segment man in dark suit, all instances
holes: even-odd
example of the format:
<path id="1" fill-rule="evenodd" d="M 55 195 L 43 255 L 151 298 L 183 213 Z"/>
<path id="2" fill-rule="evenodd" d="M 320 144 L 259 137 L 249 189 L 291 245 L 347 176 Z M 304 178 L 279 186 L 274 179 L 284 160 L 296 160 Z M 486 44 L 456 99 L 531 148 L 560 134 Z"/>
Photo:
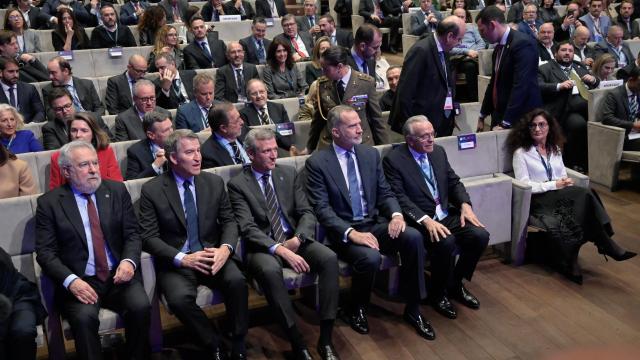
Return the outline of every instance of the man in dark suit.
<path id="1" fill-rule="evenodd" d="M 304 7 L 304 14 L 301 16 L 297 16 L 295 17 L 297 25 L 298 31 L 302 32 L 306 32 L 312 37 L 313 43 L 322 35 L 322 31 L 319 25 L 319 20 L 317 14 L 317 8 L 315 0 L 305 0 L 303 5 Z"/>
<path id="2" fill-rule="evenodd" d="M 347 63 L 352 69 L 370 76 L 375 79 L 376 57 L 376 52 L 380 49 L 382 42 L 382 34 L 378 28 L 370 24 L 363 24 L 356 30 L 354 42 L 348 54 Z"/>
<path id="3" fill-rule="evenodd" d="M 250 2 L 243 0 L 230 0 L 223 4 L 224 8 L 225 14 L 230 15 L 240 15 L 242 20 L 253 20 L 255 16 L 255 12 Z"/>
<path id="4" fill-rule="evenodd" d="M 168 24 L 175 23 L 179 23 L 189 19 L 185 19 L 188 6 L 187 0 L 163 0 L 158 3 L 158 5 L 164 8 L 166 15 L 166 21 Z"/>
<path id="5" fill-rule="evenodd" d="M 54 118 L 43 125 L 42 129 L 43 141 L 43 145 L 46 150 L 51 150 L 58 149 L 69 141 L 69 135 L 67 131 L 67 122 L 75 116 L 76 111 L 73 105 L 72 95 L 64 88 L 57 87 L 52 89 L 48 96 L 48 104 L 54 113 Z M 101 116 L 94 115 L 99 126 L 113 139 L 113 135 L 104 121 Z"/>
<path id="6" fill-rule="evenodd" d="M 205 349 L 209 357 L 217 360 L 226 358 L 215 330 L 205 314 L 196 303 L 197 286 L 204 285 L 212 289 L 219 289 L 223 292 L 232 335 L 232 359 L 246 359 L 244 339 L 247 332 L 248 318 L 248 291 L 244 276 L 239 269 L 234 254 L 238 246 L 238 229 L 223 181 L 219 176 L 201 171 L 200 143 L 196 134 L 183 128 L 170 135 L 165 143 L 165 153 L 169 159 L 171 170 L 145 183 L 142 188 L 140 203 L 140 228 L 145 250 L 154 256 L 157 275 L 157 283 L 171 310 Z"/>
<path id="7" fill-rule="evenodd" d="M 411 14 L 410 21 L 411 28 L 409 29 L 411 35 L 422 36 L 430 33 L 435 32 L 438 23 L 444 19 L 440 12 L 433 9 L 432 4 L 432 0 L 420 0 L 420 11 L 417 11 Z"/>
<path id="8" fill-rule="evenodd" d="M 266 63 L 266 52 L 271 42 L 270 40 L 265 38 L 267 25 L 265 19 L 263 18 L 256 17 L 253 21 L 251 28 L 252 31 L 252 35 L 242 39 L 239 42 L 243 47 L 245 54 L 245 61 L 257 65 Z"/>
<path id="9" fill-rule="evenodd" d="M 144 12 L 150 5 L 147 1 L 139 0 L 131 0 L 126 2 L 121 6 L 120 11 L 120 20 L 123 25 L 134 25 L 138 24 L 140 18 Z"/>
<path id="10" fill-rule="evenodd" d="M 494 5 L 482 9 L 476 19 L 480 34 L 489 44 L 496 44 L 492 57 L 493 72 L 483 100 L 477 127 L 478 132 L 483 130 L 485 117 L 491 115 L 491 129 L 510 128 L 513 122 L 519 121 L 523 115 L 542 104 L 539 88 L 536 79 L 538 63 L 538 54 L 534 40 L 521 33 L 511 30 L 504 20 L 504 13 Z"/>
<path id="11" fill-rule="evenodd" d="M 169 112 L 161 107 L 156 106 L 155 85 L 148 80 L 142 79 L 137 81 L 134 89 L 133 106 L 124 112 L 117 115 L 115 121 L 115 141 L 141 140 L 146 139 L 146 134 L 142 125 L 142 120 L 145 114 L 151 111 L 156 111 L 164 114 L 170 118 L 171 116 Z"/>
<path id="12" fill-rule="evenodd" d="M 283 16 L 287 14 L 287 10 L 285 4 L 283 0 L 256 0 L 255 4 L 256 8 L 256 17 L 269 18 L 278 18 Z"/>
<path id="13" fill-rule="evenodd" d="M 392 106 L 395 101 L 399 79 L 401 75 L 401 67 L 395 65 L 388 68 L 386 72 L 386 76 L 389 86 L 389 90 L 385 91 L 380 100 L 381 111 L 388 111 L 392 110 Z"/>
<path id="14" fill-rule="evenodd" d="M 8 104 L 16 108 L 23 117 L 25 123 L 37 122 L 41 122 L 45 121 L 45 113 L 43 104 L 35 86 L 18 80 L 19 76 L 19 66 L 17 60 L 10 58 L 0 58 L 0 66 L 1 76 L 0 81 L 2 89 L 0 93 L 0 103 Z"/>
<path id="15" fill-rule="evenodd" d="M 0 356 L 5 359 L 28 360 L 36 359 L 36 339 L 38 333 L 36 328 L 37 324 L 42 324 L 47 312 L 42 305 L 38 286 L 29 280 L 15 268 L 10 255 L 2 248 L 0 248 Z M 2 303 L 3 297 L 6 303 Z"/>
<path id="16" fill-rule="evenodd" d="M 318 96 L 319 102 L 314 103 L 314 113 L 309 132 L 309 138 L 307 144 L 307 148 L 309 152 L 329 146 L 332 140 L 331 135 L 331 128 L 327 126 L 327 117 L 330 110 L 337 105 L 349 105 L 356 111 L 361 120 L 363 144 L 376 145 L 388 143 L 387 127 L 383 121 L 375 85 L 375 80 L 368 75 L 359 72 L 347 65 L 348 50 L 339 46 L 332 46 L 323 53 L 320 60 L 323 70 L 326 75 L 318 79 Z"/>
<path id="17" fill-rule="evenodd" d="M 40 7 L 33 6 L 32 1 L 28 0 L 16 0 L 18 10 L 22 13 L 28 26 L 28 28 L 36 30 L 44 30 L 49 29 L 49 21 L 51 17 L 46 14 L 42 11 Z"/>
<path id="18" fill-rule="evenodd" d="M 297 28 L 297 23 L 293 14 L 288 14 L 283 16 L 281 22 L 283 33 L 275 36 L 284 42 L 290 44 L 291 54 L 294 61 L 304 61 L 309 60 L 312 54 L 314 44 L 311 35 L 307 32 L 299 32 Z"/>
<path id="19" fill-rule="evenodd" d="M 90 112 L 98 116 L 103 116 L 105 109 L 101 101 L 92 81 L 87 79 L 83 79 L 73 76 L 71 64 L 63 58 L 59 56 L 50 60 L 47 65 L 49 72 L 49 76 L 51 83 L 42 88 L 42 93 L 45 104 L 46 113 L 49 120 L 55 119 L 55 115 L 49 106 L 48 97 L 54 87 L 61 87 L 66 89 L 71 94 L 76 113 L 84 111 Z"/>
<path id="20" fill-rule="evenodd" d="M 590 34 L 589 29 L 585 26 L 580 26 L 575 30 L 571 39 L 574 47 L 574 60 L 579 62 L 583 65 L 588 67 L 592 66 L 595 58 L 595 53 L 592 47 L 588 45 Z"/>
<path id="21" fill-rule="evenodd" d="M 640 36 L 639 31 L 638 25 L 634 23 L 634 19 L 632 17 L 634 10 L 634 5 L 632 0 L 622 0 L 618 9 L 618 15 L 615 20 L 614 23 L 622 28 L 624 33 L 622 38 L 625 40 L 632 39 Z"/>
<path id="22" fill-rule="evenodd" d="M 354 40 L 351 32 L 347 30 L 336 28 L 335 19 L 329 14 L 325 14 L 320 17 L 318 21 L 318 25 L 322 31 L 323 35 L 329 37 L 331 45 L 344 47 L 348 49 L 352 48 Z"/>
<path id="23" fill-rule="evenodd" d="M 197 73 L 193 70 L 177 70 L 175 58 L 170 53 L 160 53 L 155 60 L 155 65 L 158 70 L 160 77 L 155 80 L 157 100 L 158 106 L 168 109 L 176 109 L 181 105 L 194 100 L 193 91 L 193 78 Z"/>
<path id="24" fill-rule="evenodd" d="M 523 19 L 517 25 L 517 30 L 523 33 L 528 35 L 534 39 L 538 39 L 538 33 L 543 21 L 537 18 L 538 10 L 537 6 L 531 3 L 525 6 L 523 14 Z"/>
<path id="25" fill-rule="evenodd" d="M 433 329 L 420 313 L 418 304 L 426 295 L 424 276 L 424 263 L 425 253 L 422 237 L 418 231 L 406 225 L 399 205 L 384 176 L 378 151 L 370 146 L 362 145 L 362 134 L 361 120 L 350 106 L 340 105 L 332 109 L 328 115 L 333 141 L 332 146 L 314 153 L 306 162 L 308 196 L 319 222 L 323 226 L 333 250 L 338 254 L 339 258 L 349 263 L 353 268 L 352 287 L 345 314 L 348 322 L 354 330 L 362 334 L 370 332 L 366 314 L 375 275 L 381 263 L 381 253 L 393 256 L 399 252 L 402 262 L 400 269 L 400 291 L 406 303 L 404 319 L 415 328 L 419 335 L 432 341 L 435 337 Z"/>
<path id="26" fill-rule="evenodd" d="M 169 135 L 173 134 L 173 124 L 171 118 L 159 112 L 152 111 L 145 114 L 143 118 L 143 128 L 146 134 L 146 138 L 131 146 L 127 150 L 127 160 L 126 179 L 129 180 L 155 176 L 160 175 L 168 170 L 167 158 L 165 155 L 164 144 Z"/>
<path id="27" fill-rule="evenodd" d="M 436 32 L 421 39 L 411 48 L 405 59 L 397 90 L 396 100 L 390 115 L 391 129 L 396 132 L 401 132 L 405 119 L 415 115 L 425 115 L 432 121 L 436 130 L 436 136 L 449 136 L 453 132 L 455 115 L 453 100 L 455 93 L 455 77 L 452 73 L 453 69 L 447 58 L 448 52 L 461 41 L 466 29 L 464 21 L 455 16 L 449 16 L 438 24 Z M 429 97 L 415 97 L 414 94 L 429 93 Z"/>
<path id="28" fill-rule="evenodd" d="M 137 44 L 132 32 L 126 25 L 119 24 L 119 23 L 115 9 L 111 3 L 104 3 L 100 10 L 102 21 L 103 24 L 93 29 L 90 42 L 93 49 L 120 47 L 136 47 Z"/>
<path id="29" fill-rule="evenodd" d="M 587 147 L 587 117 L 588 104 L 587 99 L 583 98 L 589 96 L 584 90 L 597 88 L 599 81 L 594 76 L 590 75 L 588 70 L 580 64 L 573 61 L 574 56 L 573 47 L 567 40 L 555 46 L 555 59 L 539 67 L 538 74 L 538 82 L 541 92 L 545 109 L 551 113 L 561 125 L 567 140 L 562 153 L 565 166 L 582 172 L 586 171 L 588 166 Z"/>
<path id="30" fill-rule="evenodd" d="M 205 23 L 202 17 L 196 16 L 191 18 L 190 28 L 194 36 L 194 41 L 187 46 L 183 50 L 185 65 L 187 69 L 196 69 L 217 68 L 222 66 L 227 63 L 226 56 L 226 46 L 221 40 L 217 39 L 217 33 L 209 33 L 207 30 L 208 26 Z"/>
<path id="31" fill-rule="evenodd" d="M 614 126 L 625 129 L 625 138 L 623 148 L 626 151 L 640 151 L 640 139 L 629 139 L 629 133 L 640 133 L 640 121 L 638 121 L 640 117 L 638 96 L 640 93 L 640 70 L 637 66 L 630 69 L 628 79 L 624 86 L 619 86 L 607 93 L 599 110 L 597 118 L 602 120 L 603 124 Z M 631 102 L 635 101 L 635 105 Z"/>
<path id="32" fill-rule="evenodd" d="M 621 27 L 617 25 L 614 25 L 609 28 L 606 39 L 597 43 L 594 47 L 594 54 L 596 59 L 603 54 L 608 53 L 612 55 L 616 60 L 616 68 L 623 68 L 635 62 L 635 57 L 627 44 L 623 42 L 623 31 Z"/>
<path id="33" fill-rule="evenodd" d="M 177 129 L 189 129 L 196 133 L 209 128 L 208 114 L 211 106 L 217 102 L 214 99 L 214 79 L 208 74 L 203 73 L 196 75 L 193 79 L 193 92 L 195 100 L 180 106 L 177 111 L 175 124 Z"/>
<path id="34" fill-rule="evenodd" d="M 215 98 L 220 101 L 228 101 L 232 103 L 243 103 L 247 101 L 246 84 L 249 80 L 259 78 L 259 74 L 255 65 L 248 63 L 244 61 L 245 54 L 242 45 L 238 42 L 234 41 L 229 43 L 227 50 L 227 58 L 229 63 L 218 69 L 216 73 Z"/>
<path id="35" fill-rule="evenodd" d="M 553 22 L 554 26 L 554 40 L 558 42 L 571 39 L 574 35 L 576 29 L 584 25 L 579 19 L 581 16 L 580 6 L 578 2 L 571 1 L 566 6 L 566 12 L 564 16 L 558 18 Z"/>
<path id="36" fill-rule="evenodd" d="M 0 30 L 0 57 L 4 57 L 16 59 L 20 67 L 19 76 L 19 80 L 29 83 L 48 81 L 48 73 L 46 67 L 36 58 L 33 55 L 25 53 L 20 53 L 19 45 L 15 33 L 8 30 Z"/>
<path id="37" fill-rule="evenodd" d="M 210 168 L 237 164 L 241 165 L 248 164 L 250 160 L 239 139 L 242 134 L 244 123 L 238 111 L 232 103 L 221 103 L 214 106 L 209 112 L 208 120 L 212 131 L 211 135 L 202 145 L 202 168 Z"/>
<path id="38" fill-rule="evenodd" d="M 400 13 L 394 14 L 398 10 L 392 10 L 393 7 L 399 9 L 402 4 L 398 5 L 399 1 L 389 0 L 391 1 L 367 0 L 361 0 L 359 6 L 358 14 L 364 18 L 366 23 L 372 24 L 378 27 L 386 27 L 390 28 L 389 43 L 389 51 L 393 54 L 397 53 L 399 48 L 401 47 L 401 37 L 399 30 L 402 25 Z"/>
<path id="39" fill-rule="evenodd" d="M 506 21 L 509 23 L 518 23 L 523 20 L 524 9 L 526 5 L 532 3 L 532 0 L 522 0 L 511 4 L 513 5 L 509 8 Z"/>
<path id="40" fill-rule="evenodd" d="M 144 77 L 147 72 L 148 66 L 146 58 L 138 54 L 134 54 L 129 59 L 126 71 L 122 74 L 110 77 L 107 81 L 107 88 L 105 98 L 106 107 L 109 114 L 115 115 L 125 111 L 133 105 L 133 87 L 136 82 Z"/>
<path id="41" fill-rule="evenodd" d="M 295 168 L 287 166 L 275 165 L 278 154 L 275 133 L 269 129 L 252 129 L 245 138 L 245 148 L 251 160 L 251 166 L 246 168 L 228 182 L 229 195 L 246 247 L 248 271 L 256 278 L 264 292 L 277 320 L 285 330 L 297 359 L 312 359 L 295 321 L 295 312 L 285 286 L 282 271 L 285 266 L 299 274 L 313 272 L 318 274 L 320 325 L 320 335 L 317 348 L 322 359 L 337 359 L 337 354 L 330 340 L 337 311 L 339 292 L 337 255 L 322 244 L 314 240 L 316 221 L 313 211 L 307 200 L 303 180 L 297 176 Z"/>
<path id="42" fill-rule="evenodd" d="M 383 163 L 387 179 L 411 225 L 422 233 L 427 250 L 431 253 L 431 283 L 429 295 L 430 302 L 436 311 L 453 320 L 457 317 L 456 309 L 450 301 L 450 297 L 473 309 L 479 309 L 480 302 L 462 284 L 463 277 L 470 281 L 477 263 L 488 244 L 489 234 L 473 212 L 470 199 L 463 184 L 450 165 L 443 147 L 434 144 L 435 131 L 433 127 L 426 117 L 419 115 L 408 119 L 402 128 L 406 143 L 392 150 L 385 158 Z M 455 256 L 459 256 L 456 263 Z"/>
<path id="43" fill-rule="evenodd" d="M 97 155 L 92 145 L 82 141 L 74 141 L 64 146 L 60 151 L 60 170 L 68 183 L 39 197 L 36 215 L 36 258 L 44 272 L 56 285 L 56 297 L 65 318 L 69 321 L 75 341 L 76 351 L 80 358 L 101 358 L 101 342 L 98 333 L 99 323 L 98 312 L 102 306 L 118 313 L 124 318 L 127 353 L 132 359 L 146 359 L 149 355 L 149 343 L 150 305 L 142 283 L 140 271 L 140 260 L 142 244 L 138 231 L 138 225 L 130 197 L 123 183 L 101 179 Z"/>
<path id="44" fill-rule="evenodd" d="M 289 117 L 284 105 L 267 100 L 267 88 L 263 81 L 259 79 L 252 79 L 247 84 L 247 90 L 248 102 L 240 111 L 240 116 L 242 117 L 244 125 L 243 133 L 248 132 L 248 128 L 252 126 L 269 125 L 286 123 L 290 122 Z M 292 143 L 292 135 L 280 134 L 288 130 L 280 131 L 276 127 L 276 140 L 279 147 L 289 152 L 291 156 L 302 155 Z"/>
<path id="45" fill-rule="evenodd" d="M 552 23 L 545 23 L 540 26 L 538 35 L 537 40 L 539 59 L 539 63 L 547 62 L 554 59 L 554 29 Z"/>

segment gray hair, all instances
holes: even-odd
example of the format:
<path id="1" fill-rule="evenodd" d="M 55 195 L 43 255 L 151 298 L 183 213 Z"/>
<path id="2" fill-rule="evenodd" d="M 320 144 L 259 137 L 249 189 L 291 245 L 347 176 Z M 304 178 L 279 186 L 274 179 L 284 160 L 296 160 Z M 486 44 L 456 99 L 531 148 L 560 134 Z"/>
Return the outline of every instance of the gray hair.
<path id="1" fill-rule="evenodd" d="M 0 113 L 4 112 L 5 111 L 11 111 L 16 122 L 16 130 L 21 130 L 24 126 L 24 118 L 17 109 L 12 106 L 8 104 L 0 104 Z"/>
<path id="2" fill-rule="evenodd" d="M 95 153 L 95 149 L 93 145 L 87 142 L 80 140 L 75 140 L 64 145 L 59 151 L 60 154 L 58 160 L 58 164 L 60 169 L 68 167 L 72 165 L 71 160 L 71 153 L 75 150 L 80 148 L 84 148 L 91 149 Z"/>
<path id="3" fill-rule="evenodd" d="M 170 135 L 168 137 L 165 142 L 164 147 L 165 152 L 167 157 L 172 153 L 176 153 L 178 150 L 178 145 L 180 140 L 185 138 L 190 139 L 195 139 L 199 141 L 198 135 L 193 132 L 192 130 L 188 129 L 177 129 Z"/>
<path id="4" fill-rule="evenodd" d="M 355 111 L 352 107 L 345 105 L 337 105 L 330 110 L 328 114 L 327 119 L 329 126 L 330 129 L 337 128 L 341 123 L 341 117 L 343 113 L 350 111 Z"/>
<path id="5" fill-rule="evenodd" d="M 244 147 L 247 152 L 255 153 L 256 149 L 256 141 L 267 140 L 276 138 L 274 131 L 270 128 L 260 127 L 256 128 L 250 130 L 246 135 L 244 139 Z"/>
<path id="6" fill-rule="evenodd" d="M 138 91 L 140 87 L 145 86 L 149 86 L 155 89 L 155 85 L 150 80 L 144 79 L 139 79 L 141 80 L 137 80 L 134 86 L 133 92 L 134 96 L 137 96 Z"/>
<path id="7" fill-rule="evenodd" d="M 156 57 L 155 61 L 157 61 L 161 59 L 163 59 L 169 63 L 176 65 L 176 61 L 174 56 L 171 53 L 167 52 L 162 52 Z"/>
<path id="8" fill-rule="evenodd" d="M 402 128 L 402 132 L 403 136 L 413 135 L 413 125 L 417 123 L 425 122 L 426 123 L 430 123 L 430 122 L 426 116 L 422 115 L 416 115 L 407 119 Z"/>

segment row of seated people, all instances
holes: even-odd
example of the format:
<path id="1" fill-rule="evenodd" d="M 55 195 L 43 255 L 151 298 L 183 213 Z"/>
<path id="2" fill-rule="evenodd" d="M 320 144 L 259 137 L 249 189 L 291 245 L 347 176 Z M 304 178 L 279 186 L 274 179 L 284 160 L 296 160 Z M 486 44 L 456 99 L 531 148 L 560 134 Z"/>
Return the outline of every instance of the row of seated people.
<path id="1" fill-rule="evenodd" d="M 367 313 L 374 277 L 383 255 L 401 254 L 400 289 L 405 305 L 403 318 L 421 337 L 434 341 L 436 334 L 430 323 L 421 315 L 420 304 L 423 299 L 445 318 L 456 319 L 457 310 L 451 299 L 476 310 L 481 303 L 463 284 L 464 279 L 470 281 L 490 236 L 473 211 L 468 193 L 449 163 L 444 149 L 434 143 L 434 128 L 424 116 L 410 117 L 403 127 L 406 143 L 397 147 L 381 159 L 377 150 L 361 143 L 363 134 L 359 115 L 352 107 L 340 105 L 329 111 L 328 120 L 334 143 L 307 158 L 304 177 L 290 167 L 277 164 L 277 136 L 269 129 L 252 129 L 243 146 L 252 163 L 225 184 L 219 176 L 201 171 L 201 147 L 197 135 L 188 130 L 177 130 L 167 137 L 164 146 L 169 165 L 168 170 L 143 184 L 137 218 L 125 186 L 102 178 L 99 156 L 90 143 L 75 140 L 61 148 L 59 164 L 67 184 L 39 197 L 36 218 L 36 260 L 59 289 L 59 306 L 71 325 L 79 357 L 101 353 L 97 315 L 101 306 L 123 314 L 128 352 L 144 359 L 149 351 L 150 304 L 140 279 L 140 253 L 143 249 L 154 257 L 158 288 L 170 308 L 209 357 L 224 358 L 219 336 L 195 301 L 198 284 L 223 291 L 230 321 L 232 358 L 246 358 L 247 310 L 247 284 L 242 269 L 257 280 L 290 342 L 296 359 L 313 358 L 300 332 L 283 279 L 284 267 L 300 274 L 311 272 L 318 274 L 320 331 L 316 350 L 323 360 L 339 357 L 331 336 L 339 304 L 337 258 L 353 266 L 351 294 L 344 302 L 344 320 L 359 334 L 369 333 Z M 539 214 L 554 210 L 559 199 L 577 200 L 569 216 L 584 230 L 575 234 L 577 245 L 568 250 L 574 258 L 560 270 L 573 281 L 582 282 L 576 255 L 582 243 L 592 240 L 600 252 L 622 262 L 637 254 L 624 250 L 611 237 L 610 222 L 600 202 L 590 190 L 571 186 L 559 154 L 562 143 L 559 126 L 545 110 L 535 110 L 515 126 L 507 141 L 516 177 L 536 189 L 532 212 Z M 12 353 L 35 351 L 34 333 L 22 331 L 24 347 L 6 349 Z M 430 254 L 431 268 L 428 296 L 424 276 L 425 255 Z M 34 315 L 28 322 L 3 324 L 9 331 L 15 327 L 35 326 L 38 317 Z M 316 222 L 326 230 L 326 245 L 315 239 Z M 543 151 L 553 175 L 542 167 L 535 151 Z M 242 239 L 244 264 L 233 256 Z M 21 309 L 38 311 L 38 303 L 31 302 Z M 552 254 L 564 256 L 564 251 L 553 247 Z M 2 161 L 10 161 L 1 147 Z"/>

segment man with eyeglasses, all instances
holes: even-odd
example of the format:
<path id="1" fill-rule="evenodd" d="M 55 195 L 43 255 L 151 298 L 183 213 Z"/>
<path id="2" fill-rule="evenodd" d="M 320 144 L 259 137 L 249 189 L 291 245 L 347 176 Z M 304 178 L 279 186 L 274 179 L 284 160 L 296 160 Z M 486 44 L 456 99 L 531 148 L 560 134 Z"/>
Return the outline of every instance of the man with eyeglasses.
<path id="1" fill-rule="evenodd" d="M 233 41 L 228 44 L 227 51 L 227 56 L 229 63 L 218 69 L 216 73 L 216 92 L 215 96 L 217 100 L 223 101 L 225 100 L 234 103 L 243 103 L 247 101 L 246 85 L 249 80 L 259 78 L 259 74 L 255 65 L 245 62 L 245 54 L 242 46 L 239 42 Z"/>
<path id="2" fill-rule="evenodd" d="M 489 234 L 473 212 L 470 198 L 458 176 L 450 166 L 444 148 L 434 143 L 435 131 L 433 126 L 424 115 L 418 115 L 409 118 L 403 125 L 403 132 L 406 142 L 392 150 L 383 160 L 384 171 L 389 184 L 397 199 L 409 225 L 419 230 L 423 237 L 427 250 L 431 255 L 431 285 L 429 289 L 429 301 L 436 311 L 449 319 L 457 318 L 457 312 L 450 298 L 472 309 L 478 309 L 480 305 L 479 301 L 463 284 L 463 279 L 471 280 L 477 263 L 488 244 Z"/>
<path id="3" fill-rule="evenodd" d="M 298 29 L 301 32 L 308 32 L 312 37 L 314 41 L 318 39 L 322 35 L 322 31 L 319 24 L 319 18 L 317 15 L 317 9 L 316 0 L 304 0 L 304 15 L 295 17 Z"/>
<path id="4" fill-rule="evenodd" d="M 542 25 L 542 20 L 538 19 L 538 7 L 534 4 L 529 4 L 525 6 L 523 14 L 523 20 L 517 24 L 517 30 L 532 37 L 533 39 L 537 39 L 539 30 Z"/>
<path id="5" fill-rule="evenodd" d="M 208 119 L 209 112 L 212 104 L 221 103 L 213 98 L 215 90 L 214 79 L 208 74 L 202 73 L 196 75 L 193 79 L 193 93 L 195 100 L 180 106 L 177 111 L 175 123 L 177 129 L 189 129 L 194 132 L 198 132 L 209 129 L 210 125 Z"/>
<path id="6" fill-rule="evenodd" d="M 133 105 L 133 90 L 135 83 L 147 74 L 148 66 L 146 58 L 138 54 L 130 56 L 128 63 L 127 69 L 124 73 L 109 78 L 107 82 L 107 87 L 105 101 L 108 113 L 114 115 L 124 112 Z"/>
<path id="7" fill-rule="evenodd" d="M 137 81 L 134 87 L 133 106 L 124 112 L 118 114 L 115 120 L 115 141 L 141 140 L 146 138 L 146 134 L 144 130 L 142 122 L 145 114 L 151 111 L 155 111 L 164 114 L 166 117 L 171 118 L 170 112 L 156 105 L 155 85 L 151 81 L 144 79 Z"/>
<path id="8" fill-rule="evenodd" d="M 245 54 L 245 61 L 257 65 L 266 63 L 266 53 L 268 48 L 271 43 L 271 40 L 265 38 L 267 26 L 265 18 L 258 17 L 254 19 L 251 27 L 252 35 L 242 39 L 239 42 L 243 47 Z"/>
<path id="9" fill-rule="evenodd" d="M 157 104 L 166 109 L 176 109 L 181 105 L 194 100 L 192 90 L 193 79 L 196 74 L 195 70 L 177 70 L 176 61 L 173 55 L 169 53 L 164 52 L 155 57 L 155 65 L 158 70 L 160 77 L 154 81 L 156 86 Z"/>
<path id="10" fill-rule="evenodd" d="M 53 119 L 55 116 L 48 105 L 48 97 L 53 88 L 60 87 L 67 89 L 72 96 L 74 107 L 77 112 L 84 111 L 91 112 L 100 116 L 104 114 L 105 108 L 101 101 L 92 81 L 88 79 L 83 79 L 73 76 L 72 68 L 70 62 L 59 56 L 50 60 L 47 65 L 49 72 L 49 77 L 52 82 L 42 88 L 42 95 L 46 106 L 45 107 L 48 119 Z"/>
<path id="11" fill-rule="evenodd" d="M 276 38 L 280 38 L 283 42 L 290 44 L 291 54 L 294 61 L 304 61 L 310 58 L 313 48 L 313 39 L 309 33 L 305 32 L 299 32 L 295 17 L 293 14 L 288 14 L 282 17 L 281 25 L 284 32 L 276 36 Z"/>
<path id="12" fill-rule="evenodd" d="M 43 143 L 45 150 L 53 150 L 59 148 L 68 142 L 69 138 L 67 130 L 67 121 L 73 118 L 76 112 L 74 107 L 72 96 L 67 89 L 60 87 L 54 87 L 48 95 L 48 104 L 54 115 L 53 120 L 48 121 L 42 128 L 43 139 Z M 108 127 L 101 116 L 93 114 L 99 126 L 112 138 L 114 138 Z"/>

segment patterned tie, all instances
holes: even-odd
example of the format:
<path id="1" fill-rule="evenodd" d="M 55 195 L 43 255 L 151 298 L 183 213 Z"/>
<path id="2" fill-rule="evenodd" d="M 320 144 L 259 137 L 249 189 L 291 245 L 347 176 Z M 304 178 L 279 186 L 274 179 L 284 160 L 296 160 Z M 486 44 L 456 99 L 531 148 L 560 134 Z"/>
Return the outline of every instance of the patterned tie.
<path id="1" fill-rule="evenodd" d="M 279 204 L 275 192 L 273 188 L 269 182 L 269 174 L 264 174 L 261 178 L 263 185 L 265 198 L 267 206 L 270 223 L 272 232 L 272 236 L 275 241 L 280 244 L 284 243 L 286 240 L 286 235 L 283 228 L 280 217 L 279 212 Z"/>
<path id="2" fill-rule="evenodd" d="M 90 226 L 91 235 L 92 239 L 94 256 L 95 274 L 99 280 L 103 281 L 103 282 L 107 280 L 109 276 L 109 271 L 105 245 L 105 241 L 97 211 L 90 194 L 82 194 L 88 200 L 87 208 Z"/>
<path id="3" fill-rule="evenodd" d="M 308 17 L 309 21 L 311 27 L 315 26 L 314 16 L 310 16 Z"/>
<path id="4" fill-rule="evenodd" d="M 296 52 L 301 58 L 305 58 L 306 56 L 306 54 L 302 52 L 296 40 L 296 37 L 291 37 L 290 40 Z"/>
<path id="5" fill-rule="evenodd" d="M 638 109 L 638 102 L 636 94 L 631 95 L 633 96 L 629 96 L 629 106 L 630 110 L 629 115 L 629 120 L 634 123 L 637 117 Z"/>
<path id="6" fill-rule="evenodd" d="M 209 111 L 210 110 L 204 107 L 201 107 L 201 109 L 203 128 L 205 129 L 209 128 L 208 115 Z"/>
<path id="7" fill-rule="evenodd" d="M 344 98 L 345 90 L 344 84 L 342 80 L 339 80 L 336 84 L 336 86 L 340 101 Z"/>
<path id="8" fill-rule="evenodd" d="M 236 83 L 238 91 L 238 94 L 246 98 L 245 89 L 245 83 L 242 71 L 242 69 L 238 68 L 239 69 L 235 69 L 236 77 Z"/>
<path id="9" fill-rule="evenodd" d="M 347 159 L 347 175 L 349 183 L 349 191 L 353 215 L 353 220 L 357 221 L 364 219 L 364 213 L 362 205 L 362 200 L 360 192 L 360 187 L 357 178 L 357 174 L 355 166 L 354 155 L 351 151 L 348 151 L 344 154 Z"/>
<path id="10" fill-rule="evenodd" d="M 234 159 L 235 164 L 244 164 L 243 158 L 240 151 L 239 147 L 236 141 L 232 141 L 228 143 L 231 145 L 233 151 L 234 157 L 233 161 Z"/>
<path id="11" fill-rule="evenodd" d="M 64 85 L 72 96 L 73 105 L 77 113 L 78 112 L 84 111 L 84 109 L 78 97 L 78 95 L 75 89 L 72 85 L 68 84 Z"/>
<path id="12" fill-rule="evenodd" d="M 184 194 L 184 204 L 186 215 L 187 231 L 188 237 L 189 249 L 191 253 L 203 250 L 203 247 L 199 239 L 199 232 L 198 219 L 195 201 L 192 193 L 190 189 L 191 184 L 188 180 L 183 182 Z"/>
<path id="13" fill-rule="evenodd" d="M 262 40 L 259 40 L 258 43 L 258 59 L 260 64 L 264 64 L 266 61 L 266 57 L 264 45 Z"/>
<path id="14" fill-rule="evenodd" d="M 181 90 L 181 83 L 180 79 L 177 79 L 177 78 L 172 81 L 173 92 L 174 91 L 178 99 L 178 102 L 181 104 L 186 102 L 186 100 Z"/>
<path id="15" fill-rule="evenodd" d="M 261 109 L 260 112 L 261 125 L 269 125 L 271 122 L 269 115 L 267 112 L 267 111 L 266 107 L 265 107 Z"/>
<path id="16" fill-rule="evenodd" d="M 17 109 L 17 107 L 16 100 L 14 92 L 15 88 L 16 87 L 12 86 L 9 88 L 10 104 L 11 106 Z"/>
<path id="17" fill-rule="evenodd" d="M 200 44 L 203 51 L 205 55 L 209 61 L 213 62 L 212 53 L 211 55 L 207 41 L 202 41 Z"/>

